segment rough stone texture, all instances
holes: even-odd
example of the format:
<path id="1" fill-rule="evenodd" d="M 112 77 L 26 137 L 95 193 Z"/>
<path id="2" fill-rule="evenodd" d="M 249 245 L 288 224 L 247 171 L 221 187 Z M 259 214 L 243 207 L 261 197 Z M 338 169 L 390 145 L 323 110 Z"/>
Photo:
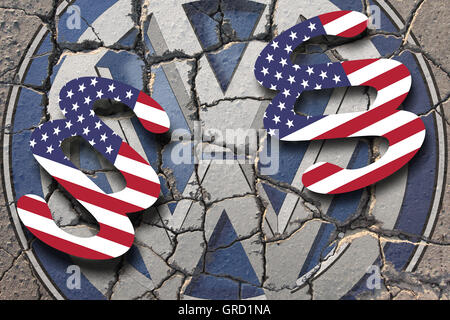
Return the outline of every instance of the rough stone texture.
<path id="1" fill-rule="evenodd" d="M 53 9 L 53 0 L 30 0 L 24 1 L 6 0 L 2 0 L 0 4 L 0 8 L 7 8 L 23 10 L 27 15 L 37 15 L 46 16 L 50 15 L 50 14 Z"/>
<path id="2" fill-rule="evenodd" d="M 405 20 L 407 20 L 418 1 L 419 0 L 390 0 L 389 2 L 391 3 L 404 19 Z"/>
<path id="3" fill-rule="evenodd" d="M 41 285 L 39 280 L 33 276 L 33 272 L 28 262 L 22 253 L 14 262 L 14 263 L 4 274 L 0 281 L 0 299 L 40 299 L 40 287 Z"/>
<path id="4" fill-rule="evenodd" d="M 29 43 L 37 29 L 42 23 L 39 17 L 28 15 L 21 10 L 7 9 L 0 9 L 0 37 L 1 41 L 0 46 L 0 52 L 2 52 L 0 59 L 0 81 L 5 82 L 15 82 L 14 76 L 24 53 Z"/>
<path id="5" fill-rule="evenodd" d="M 99 268 L 88 263 L 83 265 L 84 271 L 109 299 L 179 299 L 197 272 L 199 257 L 223 251 L 239 243 L 257 257 L 265 253 L 268 263 L 260 259 L 254 268 L 265 289 L 267 298 L 310 299 L 318 295 L 334 298 L 329 282 L 319 280 L 292 293 L 292 286 L 299 272 L 280 274 L 278 265 L 290 261 L 294 264 L 305 258 L 297 255 L 298 243 L 305 244 L 304 233 L 298 231 L 317 230 L 323 224 L 332 224 L 321 216 L 316 204 L 306 202 L 302 204 L 310 209 L 296 224 L 289 227 L 290 234 L 285 239 L 269 241 L 262 246 L 259 229 L 265 230 L 260 219 L 261 205 L 257 200 L 262 188 L 247 186 L 238 167 L 217 166 L 208 170 L 208 175 L 220 177 L 224 176 L 246 188 L 237 189 L 229 182 L 223 187 L 214 180 L 207 180 L 199 185 L 196 179 L 190 184 L 195 186 L 195 194 L 183 194 L 175 192 L 174 182 L 167 178 L 170 191 L 183 201 L 195 198 L 194 207 L 197 213 L 187 217 L 185 225 L 178 234 L 171 228 L 154 221 L 155 212 L 145 213 L 136 233 L 136 244 L 143 253 L 143 259 L 153 265 L 152 282 L 120 259 L 104 264 Z M 148 69 L 144 83 L 152 94 L 156 70 L 162 66 L 167 77 L 176 78 L 174 64 L 182 71 L 179 90 L 183 86 L 185 100 L 181 99 L 188 109 L 187 115 L 188 121 L 199 120 L 223 130 L 238 122 L 243 115 L 236 112 L 234 120 L 224 113 L 247 101 L 249 116 L 241 121 L 249 128 L 252 110 L 257 110 L 260 103 L 270 100 L 270 94 L 249 81 L 240 86 L 237 80 L 223 96 L 216 82 L 211 83 L 210 79 L 214 77 L 201 47 L 194 41 L 185 45 L 185 52 L 174 51 L 182 43 L 188 42 L 189 37 L 178 31 L 179 25 L 163 25 L 164 9 L 153 13 L 160 20 L 160 27 L 175 33 L 166 44 L 168 52 L 155 50 L 158 56 L 145 56 L 149 49 L 130 44 L 127 50 L 138 57 Z M 450 175 L 447 171 L 446 192 L 433 235 L 428 241 L 421 262 L 413 272 L 398 272 L 388 263 L 383 263 L 381 270 L 385 285 L 374 295 L 360 296 L 364 299 L 449 299 L 450 243 L 447 233 L 450 225 Z M 419 47 L 405 45 L 399 48 L 398 54 L 405 50 L 423 53 L 430 66 L 439 89 L 449 131 L 450 60 L 448 38 L 450 8 L 444 0 L 390 0 L 407 24 L 399 36 L 405 39 L 412 31 L 420 43 Z M 46 22 L 56 40 L 55 11 L 52 1 L 25 0 L 21 1 L 2 0 L 0 6 L 0 112 L 4 113 L 10 86 L 17 82 L 16 72 L 28 45 L 38 27 Z M 32 269 L 25 251 L 19 245 L 6 206 L 3 190 L 0 191 L 0 299 L 53 299 Z M 239 241 L 212 250 L 208 249 L 210 232 L 222 213 L 222 207 L 238 198 L 247 199 L 237 208 L 248 214 L 232 218 Z M 90 27 L 85 39 L 104 41 L 84 44 L 65 43 L 67 56 L 96 54 L 101 46 L 115 46 L 114 32 L 101 34 L 95 25 Z M 155 9 L 155 5 L 173 7 L 173 1 L 149 1 L 136 2 L 131 14 L 127 16 L 127 26 L 144 26 L 145 15 Z M 75 210 L 69 203 L 59 199 L 64 197 L 57 189 L 49 201 L 55 203 L 55 210 Z M 377 245 L 377 235 L 355 232 L 355 243 Z M 73 213 L 59 218 L 60 225 L 69 225 L 78 223 L 78 216 Z M 249 41 L 248 52 L 258 52 L 265 44 L 259 39 Z M 271 9 L 269 5 L 261 18 L 270 24 Z M 246 81 L 248 75 L 240 69 L 234 77 Z M 242 65 L 248 67 L 254 62 L 247 56 Z M 227 48 L 222 42 L 215 50 L 219 53 Z M 264 24 L 260 24 L 256 32 L 265 33 Z M 171 175 L 169 169 L 159 174 L 166 178 Z M 46 94 L 50 88 L 32 88 Z M 188 22 L 184 21 L 186 32 L 192 32 Z M 286 258 L 279 248 L 292 253 Z M 377 246 L 391 240 L 383 237 Z M 117 48 L 107 48 L 116 54 Z M 221 26 L 221 32 L 225 33 L 226 26 Z M 197 175 L 204 169 L 199 165 Z M 269 4 L 278 1 L 259 1 Z M 184 14 L 181 8 L 176 7 L 180 14 Z M 344 284 L 334 283 L 336 288 Z M 238 226 L 248 227 L 241 231 Z M 143 8 L 141 17 L 138 8 Z M 129 10 L 127 3 L 122 6 Z"/>
<path id="6" fill-rule="evenodd" d="M 448 31 L 450 28 L 450 23 L 448 19 L 449 10 L 448 5 L 440 1 L 424 1 L 420 7 L 416 14 L 415 20 L 411 29 L 416 36 L 423 50 L 429 55 L 433 57 L 438 64 L 442 66 L 445 70 L 449 71 L 450 67 L 450 56 L 447 54 L 442 54 L 444 48 L 448 48 Z"/>

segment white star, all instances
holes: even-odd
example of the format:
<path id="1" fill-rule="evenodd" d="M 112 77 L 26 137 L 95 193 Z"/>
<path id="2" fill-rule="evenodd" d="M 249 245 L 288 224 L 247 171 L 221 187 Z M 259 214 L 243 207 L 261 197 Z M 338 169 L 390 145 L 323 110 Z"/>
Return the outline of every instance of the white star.
<path id="1" fill-rule="evenodd" d="M 302 68 L 297 64 L 295 64 L 294 63 L 293 68 L 297 71 Z"/>
<path id="2" fill-rule="evenodd" d="M 35 148 L 33 147 L 37 144 L 36 143 L 35 139 L 34 139 L 30 141 L 30 147 Z"/>
<path id="3" fill-rule="evenodd" d="M 305 35 L 303 39 L 303 43 L 304 42 L 310 39 L 311 38 Z"/>
<path id="4" fill-rule="evenodd" d="M 67 112 L 65 108 L 61 110 L 64 116 L 68 113 Z"/>
<path id="5" fill-rule="evenodd" d="M 286 45 L 285 49 L 284 49 L 288 54 L 292 52 L 293 50 L 292 51 L 292 46 Z"/>
<path id="6" fill-rule="evenodd" d="M 274 136 L 276 133 L 275 134 L 275 129 L 269 129 L 268 133 L 270 136 Z"/>
<path id="7" fill-rule="evenodd" d="M 71 99 L 74 94 L 73 94 L 72 90 L 68 91 L 67 92 L 67 97 Z"/>
<path id="8" fill-rule="evenodd" d="M 92 78 L 94 79 L 91 79 L 91 85 L 95 87 L 95 85 L 96 85 L 98 81 L 97 82 L 96 78 Z"/>
<path id="9" fill-rule="evenodd" d="M 333 79 L 334 80 L 336 84 L 341 81 L 340 78 L 340 76 L 336 75 L 335 75 Z"/>
<path id="10" fill-rule="evenodd" d="M 308 81 L 307 82 L 304 78 L 301 84 L 304 88 L 305 88 L 309 86 Z"/>
<path id="11" fill-rule="evenodd" d="M 89 96 L 84 98 L 85 99 L 84 104 L 90 104 L 91 100 L 92 101 L 90 97 Z"/>
<path id="12" fill-rule="evenodd" d="M 130 89 L 127 93 L 126 91 L 126 98 L 131 99 L 131 98 L 133 95 L 132 91 Z"/>
<path id="13" fill-rule="evenodd" d="M 91 109 L 89 115 L 89 116 L 94 117 L 95 115 L 95 111 Z"/>
<path id="14" fill-rule="evenodd" d="M 315 88 L 313 89 L 316 90 L 321 90 L 322 89 L 322 85 L 316 84 Z"/>
<path id="15" fill-rule="evenodd" d="M 43 133 L 45 134 L 41 135 L 41 141 L 45 141 L 46 143 L 46 141 L 48 138 L 48 137 L 47 133 Z"/>
<path id="16" fill-rule="evenodd" d="M 327 73 L 323 71 L 322 70 L 319 76 L 323 78 L 322 79 L 323 81 L 326 77 L 327 79 Z"/>
<path id="17" fill-rule="evenodd" d="M 71 120 L 67 122 L 66 123 L 65 129 L 66 128 L 70 130 L 71 126 L 73 126 L 73 124 L 71 124 Z"/>
<path id="18" fill-rule="evenodd" d="M 103 94 L 102 90 L 95 92 L 97 93 L 96 98 L 97 98 L 101 99 L 104 94 Z"/>
<path id="19" fill-rule="evenodd" d="M 79 86 L 78 92 L 79 91 L 80 92 L 84 92 L 84 91 L 86 88 L 84 84 L 84 83 L 80 85 Z"/>
<path id="20" fill-rule="evenodd" d="M 271 45 L 272 46 L 274 50 L 278 48 L 279 48 L 278 43 L 278 42 L 273 41 Z"/>
<path id="21" fill-rule="evenodd" d="M 273 61 L 274 59 L 273 60 L 273 55 L 268 54 L 266 58 L 266 61 L 267 59 L 269 63 Z"/>
<path id="22" fill-rule="evenodd" d="M 82 123 L 85 119 L 82 113 L 79 117 L 78 115 L 78 120 L 76 121 Z"/>
<path id="23" fill-rule="evenodd" d="M 102 136 L 101 134 L 101 138 L 100 141 L 105 142 L 106 142 L 107 137 L 108 138 L 105 132 Z"/>
<path id="24" fill-rule="evenodd" d="M 77 111 L 79 107 L 80 106 L 76 103 L 71 105 L 73 106 L 72 110 Z"/>
<path id="25" fill-rule="evenodd" d="M 273 84 L 271 84 L 270 89 L 273 90 L 277 90 L 277 86 Z"/>
<path id="26" fill-rule="evenodd" d="M 120 102 L 121 102 L 120 96 L 118 96 L 114 98 L 115 101 Z"/>
<path id="27" fill-rule="evenodd" d="M 297 37 L 297 33 L 295 31 L 295 34 L 292 30 L 289 36 L 293 42 Z"/>
<path id="28" fill-rule="evenodd" d="M 106 153 L 111 154 L 111 153 L 113 150 L 112 146 L 110 144 L 110 146 L 106 148 Z"/>
<path id="29" fill-rule="evenodd" d="M 281 58 L 280 63 L 283 67 L 286 65 L 287 65 L 287 59 Z"/>
<path id="30" fill-rule="evenodd" d="M 265 76 L 269 73 L 268 68 L 263 67 L 261 73 L 265 74 L 263 75 Z"/>
<path id="31" fill-rule="evenodd" d="M 275 115 L 273 119 L 272 119 L 277 125 L 280 121 L 281 123 L 280 118 L 280 117 Z"/>
<path id="32" fill-rule="evenodd" d="M 293 121 L 288 119 L 286 124 L 290 129 L 293 125 Z"/>
<path id="33" fill-rule="evenodd" d="M 113 92 L 115 89 L 115 87 L 113 83 L 112 84 L 108 86 L 108 90 L 109 92 Z"/>
<path id="34" fill-rule="evenodd" d="M 281 103 L 277 106 L 280 110 L 281 111 L 286 108 L 285 105 L 285 103 L 283 103 L 279 102 Z"/>
<path id="35" fill-rule="evenodd" d="M 267 118 L 267 113 L 265 111 L 264 116 L 263 118 Z"/>
<path id="36" fill-rule="evenodd" d="M 83 134 L 85 135 L 89 135 L 90 129 L 89 131 L 89 127 L 85 127 L 87 128 L 83 128 Z"/>
<path id="37" fill-rule="evenodd" d="M 282 94 L 287 98 L 289 95 L 290 97 L 290 90 L 286 89 L 285 88 Z"/>
<path id="38" fill-rule="evenodd" d="M 58 128 L 60 127 L 56 127 L 55 129 L 54 127 L 54 133 L 53 134 L 58 136 L 58 134 L 62 131 Z"/>
<path id="39" fill-rule="evenodd" d="M 46 154 L 47 153 L 51 154 L 53 150 L 54 151 L 53 147 L 52 146 L 52 145 L 51 145 L 48 147 L 47 148 Z"/>
<path id="40" fill-rule="evenodd" d="M 289 76 L 288 83 L 289 81 L 291 85 L 296 82 L 295 79 L 295 77 L 293 76 Z"/>
<path id="41" fill-rule="evenodd" d="M 310 66 L 309 65 L 307 70 L 308 71 L 306 71 L 309 75 L 314 74 L 313 68 Z"/>
<path id="42" fill-rule="evenodd" d="M 95 129 L 101 129 L 99 128 L 103 126 L 102 125 L 101 121 L 99 121 L 95 123 Z"/>
<path id="43" fill-rule="evenodd" d="M 332 62 L 328 62 L 327 65 L 328 67 L 334 63 Z"/>
<path id="44" fill-rule="evenodd" d="M 93 139 L 88 142 L 92 145 L 90 146 L 94 146 L 96 144 L 94 140 L 94 139 Z"/>
<path id="45" fill-rule="evenodd" d="M 278 81 L 283 78 L 282 75 L 282 73 L 280 72 L 276 72 L 275 79 L 276 77 Z"/>
<path id="46" fill-rule="evenodd" d="M 314 24 L 311 22 L 308 27 L 309 28 L 311 32 L 316 29 L 315 24 Z"/>

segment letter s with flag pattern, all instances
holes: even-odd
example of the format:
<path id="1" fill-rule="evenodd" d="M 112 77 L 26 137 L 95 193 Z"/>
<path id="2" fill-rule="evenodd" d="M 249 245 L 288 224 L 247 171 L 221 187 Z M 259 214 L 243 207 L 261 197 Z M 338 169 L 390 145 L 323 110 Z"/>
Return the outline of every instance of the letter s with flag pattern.
<path id="1" fill-rule="evenodd" d="M 387 138 L 390 147 L 379 160 L 364 167 L 356 169 L 346 169 L 330 163 L 322 162 L 314 164 L 306 170 L 302 177 L 302 184 L 311 191 L 323 194 L 335 194 L 348 192 L 369 186 L 389 176 L 408 163 L 421 147 L 425 138 L 425 127 L 421 119 L 413 113 L 397 109 L 409 93 L 411 85 L 411 76 L 407 67 L 400 62 L 388 59 L 372 59 L 310 65 L 293 65 L 290 60 L 290 55 L 296 47 L 314 37 L 322 35 L 332 35 L 340 37 L 355 37 L 367 28 L 368 19 L 365 15 L 352 11 L 337 11 L 320 15 L 298 24 L 279 35 L 264 48 L 256 62 L 254 72 L 259 83 L 267 88 L 281 92 L 271 101 L 264 115 L 264 125 L 270 136 L 275 136 L 284 141 L 304 141 L 353 137 L 376 136 Z M 377 96 L 369 111 L 308 117 L 297 114 L 294 110 L 294 104 L 303 91 L 316 90 L 351 86 L 369 86 L 377 89 Z"/>
<path id="2" fill-rule="evenodd" d="M 30 138 L 30 147 L 35 158 L 41 166 L 94 216 L 100 227 L 98 234 L 88 238 L 74 236 L 60 229 L 53 219 L 47 203 L 41 197 L 29 194 L 21 197 L 17 202 L 18 215 L 25 226 L 38 238 L 54 248 L 74 256 L 90 259 L 100 260 L 119 257 L 129 250 L 134 240 L 134 228 L 126 214 L 149 208 L 157 199 L 160 193 L 160 184 L 158 176 L 149 163 L 124 141 L 110 128 L 97 117 L 93 109 L 94 101 L 100 99 L 113 99 L 129 106 L 134 112 L 146 130 L 159 134 L 169 130 L 170 122 L 166 113 L 158 103 L 141 91 L 130 86 L 114 80 L 97 77 L 85 77 L 71 80 L 61 89 L 59 97 L 60 108 L 67 119 L 46 122 L 35 129 Z M 126 187 L 119 192 L 108 194 L 104 192 L 66 157 L 61 149 L 61 144 L 64 140 L 78 135 L 87 141 L 119 170 L 126 180 Z"/>

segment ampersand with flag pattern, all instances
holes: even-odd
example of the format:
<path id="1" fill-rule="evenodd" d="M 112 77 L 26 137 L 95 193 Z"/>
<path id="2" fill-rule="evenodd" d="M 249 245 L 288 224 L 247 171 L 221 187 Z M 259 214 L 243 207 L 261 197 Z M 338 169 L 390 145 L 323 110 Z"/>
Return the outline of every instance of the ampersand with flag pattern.
<path id="1" fill-rule="evenodd" d="M 389 176 L 408 163 L 421 147 L 425 138 L 425 126 L 418 116 L 410 112 L 397 110 L 408 94 L 411 86 L 411 76 L 407 67 L 400 62 L 388 59 L 370 59 L 310 65 L 291 64 L 290 55 L 298 46 L 312 38 L 323 35 L 330 35 L 348 38 L 353 37 L 363 32 L 367 28 L 368 19 L 365 15 L 352 11 L 337 11 L 320 15 L 305 21 L 283 32 L 265 47 L 256 61 L 254 72 L 259 83 L 265 87 L 279 92 L 269 105 L 264 115 L 264 125 L 269 135 L 284 141 L 303 141 L 371 136 L 384 137 L 389 141 L 389 148 L 381 158 L 368 166 L 356 169 L 346 169 L 330 163 L 320 162 L 309 167 L 302 176 L 302 184 L 311 191 L 323 194 L 335 194 L 348 192 L 369 186 Z M 350 86 L 369 86 L 377 89 L 377 96 L 369 111 L 317 116 L 301 116 L 294 111 L 294 104 L 304 91 Z"/>
<path id="2" fill-rule="evenodd" d="M 37 162 L 81 204 L 94 216 L 100 227 L 98 234 L 92 237 L 84 238 L 69 234 L 57 226 L 45 200 L 38 196 L 29 194 L 20 198 L 17 205 L 19 217 L 26 227 L 38 238 L 52 247 L 77 257 L 100 260 L 119 257 L 129 250 L 134 240 L 134 228 L 126 214 L 149 208 L 157 199 L 160 193 L 160 184 L 158 176 L 149 163 L 124 141 L 110 128 L 98 118 L 93 109 L 94 101 L 101 99 L 110 99 L 124 103 L 132 109 L 146 130 L 158 134 L 168 131 L 171 124 L 166 113 L 158 103 L 142 91 L 117 81 L 98 77 L 84 77 L 70 81 L 60 90 L 59 99 L 60 108 L 66 119 L 46 122 L 35 129 L 31 136 L 30 147 Z M 119 170 L 126 180 L 126 187 L 119 192 L 108 194 L 104 192 L 66 157 L 61 148 L 63 140 L 77 135 L 87 141 Z"/>

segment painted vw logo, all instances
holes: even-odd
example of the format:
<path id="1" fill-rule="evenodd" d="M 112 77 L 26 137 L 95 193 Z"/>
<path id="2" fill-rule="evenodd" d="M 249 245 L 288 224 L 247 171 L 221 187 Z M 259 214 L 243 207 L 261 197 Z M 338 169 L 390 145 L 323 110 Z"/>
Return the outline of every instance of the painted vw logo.
<path id="1" fill-rule="evenodd" d="M 298 65 L 383 57 L 391 57 L 407 66 L 413 78 L 412 91 L 401 107 L 422 117 L 428 131 L 423 147 L 407 167 L 370 188 L 336 196 L 312 194 L 301 185 L 301 175 L 310 165 L 325 160 L 349 168 L 361 167 L 381 156 L 387 147 L 381 139 L 363 139 L 289 143 L 277 145 L 257 130 L 263 128 L 263 114 L 274 93 L 261 87 L 253 76 L 253 67 L 258 54 L 273 37 L 302 20 L 336 10 L 366 11 L 360 1 L 318 0 L 307 6 L 303 1 L 279 1 L 275 9 L 268 0 L 150 1 L 137 18 L 129 0 L 95 1 L 77 0 L 71 3 L 63 1 L 58 8 L 58 41 L 63 49 L 58 59 L 49 59 L 53 44 L 47 26 L 39 28 L 17 74 L 24 86 L 12 87 L 4 123 L 11 130 L 4 135 L 4 173 L 9 209 L 20 241 L 39 276 L 55 297 L 63 299 L 295 299 L 353 299 L 372 290 L 367 285 L 368 269 L 388 261 L 399 270 L 412 271 L 421 258 L 423 247 L 407 242 L 380 241 L 380 236 L 392 233 L 430 237 L 442 197 L 445 157 L 443 120 L 436 113 L 426 114 L 439 100 L 430 70 L 422 55 L 404 51 L 396 55 L 401 39 L 377 35 L 342 44 L 321 40 L 295 50 L 292 57 Z M 152 164 L 161 181 L 161 195 L 157 205 L 140 215 L 130 215 L 136 229 L 136 241 L 125 257 L 99 262 L 90 262 L 63 254 L 38 241 L 22 227 L 14 204 L 23 195 L 31 193 L 46 198 L 59 227 L 78 236 L 89 236 L 96 233 L 95 221 L 57 184 L 39 168 L 29 149 L 29 138 L 33 129 L 43 122 L 63 118 L 57 102 L 59 91 L 68 80 L 85 76 L 98 76 L 118 80 L 148 92 L 167 110 L 173 130 L 165 137 L 157 137 L 146 133 L 134 116 L 121 112 L 120 104 L 108 102 L 98 106 L 98 113 L 111 128 Z M 295 111 L 308 115 L 365 111 L 375 94 L 363 86 L 302 94 Z M 75 139 L 64 144 L 66 154 L 105 192 L 115 192 L 124 187 L 121 175 L 85 143 Z M 403 28 L 404 22 L 388 1 L 370 1 L 377 14 L 373 27 L 394 33 Z M 45 97 L 29 88 L 42 85 L 49 79 L 52 86 Z M 230 141 L 228 129 L 247 136 L 248 140 Z M 80 270 L 78 282 L 71 283 L 74 270 Z M 385 255 L 380 258 L 380 245 Z"/>

